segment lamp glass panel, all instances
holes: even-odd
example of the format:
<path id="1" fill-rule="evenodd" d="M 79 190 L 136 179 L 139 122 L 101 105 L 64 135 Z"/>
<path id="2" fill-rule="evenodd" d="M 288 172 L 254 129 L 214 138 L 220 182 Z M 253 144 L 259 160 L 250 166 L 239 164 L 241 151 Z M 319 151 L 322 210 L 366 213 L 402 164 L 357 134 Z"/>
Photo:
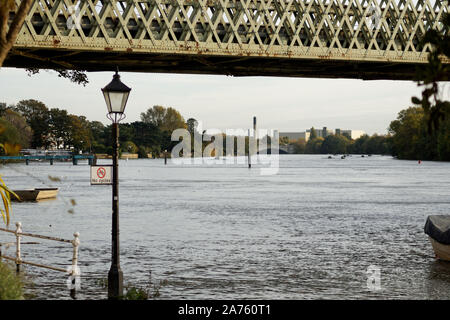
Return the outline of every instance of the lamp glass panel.
<path id="1" fill-rule="evenodd" d="M 108 113 L 111 113 L 111 103 L 109 97 L 109 92 L 105 91 L 102 91 L 105 99 L 106 104 L 108 109 Z"/>
<path id="2" fill-rule="evenodd" d="M 124 112 L 129 95 L 130 92 L 125 92 L 123 93 L 122 106 L 122 112 Z"/>
<path id="3" fill-rule="evenodd" d="M 123 104 L 122 104 L 125 93 L 123 92 L 109 92 L 109 96 L 111 108 L 110 112 L 117 113 L 123 113 Z"/>

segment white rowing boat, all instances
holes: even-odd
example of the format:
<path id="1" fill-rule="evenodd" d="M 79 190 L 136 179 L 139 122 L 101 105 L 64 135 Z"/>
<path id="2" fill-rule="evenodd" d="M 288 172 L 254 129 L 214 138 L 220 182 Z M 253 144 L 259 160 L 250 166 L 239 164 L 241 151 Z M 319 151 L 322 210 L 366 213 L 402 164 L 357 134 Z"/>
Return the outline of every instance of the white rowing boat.
<path id="1" fill-rule="evenodd" d="M 436 258 L 441 260 L 450 261 L 450 215 L 433 215 L 428 217 L 424 228 L 424 232 L 428 235 L 434 251 Z"/>
<path id="2" fill-rule="evenodd" d="M 11 200 L 16 201 L 36 201 L 45 199 L 49 199 L 56 198 L 56 197 L 58 193 L 58 188 L 34 188 L 36 189 L 17 190 L 13 190 L 19 197 L 21 199 L 17 199 L 13 196 L 12 195 Z"/>

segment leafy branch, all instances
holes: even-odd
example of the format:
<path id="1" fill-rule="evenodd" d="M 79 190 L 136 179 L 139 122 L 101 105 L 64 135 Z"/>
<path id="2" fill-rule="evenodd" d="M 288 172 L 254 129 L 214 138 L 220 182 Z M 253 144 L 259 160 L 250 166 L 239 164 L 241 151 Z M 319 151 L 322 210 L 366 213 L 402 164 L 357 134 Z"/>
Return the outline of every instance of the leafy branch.
<path id="1" fill-rule="evenodd" d="M 428 64 L 423 68 L 418 69 L 417 73 L 418 81 L 418 86 L 423 86 L 422 98 L 412 97 L 412 102 L 422 107 L 428 119 L 428 131 L 431 133 L 439 128 L 440 122 L 446 119 L 450 114 L 450 102 L 441 98 L 440 82 L 445 81 L 449 81 L 450 77 L 450 65 L 448 62 L 450 55 L 450 14 L 445 13 L 441 20 L 443 28 L 439 31 L 431 29 L 426 32 L 422 41 L 423 45 L 430 44 L 433 48 L 428 58 Z"/>

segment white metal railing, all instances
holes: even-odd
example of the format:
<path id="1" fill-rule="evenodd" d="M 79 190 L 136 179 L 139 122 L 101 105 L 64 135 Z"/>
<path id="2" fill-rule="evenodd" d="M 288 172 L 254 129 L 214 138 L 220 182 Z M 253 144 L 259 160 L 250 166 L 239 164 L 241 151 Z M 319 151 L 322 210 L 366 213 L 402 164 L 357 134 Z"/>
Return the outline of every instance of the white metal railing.
<path id="1" fill-rule="evenodd" d="M 17 271 L 20 271 L 20 264 L 26 264 L 30 265 L 67 273 L 71 276 L 79 276 L 78 259 L 78 249 L 80 244 L 79 235 L 78 231 L 73 234 L 74 240 L 69 240 L 60 238 L 27 233 L 22 232 L 22 226 L 21 222 L 17 222 L 15 231 L 3 228 L 0 228 L 0 231 L 2 231 L 15 234 L 16 241 L 7 243 L 0 244 L 0 261 L 2 258 L 16 262 Z M 21 244 L 39 244 L 36 242 L 25 242 L 21 243 L 21 237 L 31 237 L 67 243 L 71 243 L 73 247 L 72 264 L 70 268 L 64 269 L 57 267 L 42 264 L 33 262 L 27 261 L 22 260 L 21 255 Z M 16 246 L 16 257 L 7 256 L 3 254 L 2 247 L 8 247 L 15 244 Z"/>

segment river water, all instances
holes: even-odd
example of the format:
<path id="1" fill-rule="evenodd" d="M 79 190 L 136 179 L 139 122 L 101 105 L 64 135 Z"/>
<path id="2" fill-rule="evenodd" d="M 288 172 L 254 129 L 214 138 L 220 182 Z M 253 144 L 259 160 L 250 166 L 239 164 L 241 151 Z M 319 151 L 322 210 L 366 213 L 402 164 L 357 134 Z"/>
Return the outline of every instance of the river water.
<path id="1" fill-rule="evenodd" d="M 152 294 L 159 292 L 160 299 L 450 299 L 450 263 L 437 261 L 423 229 L 428 214 L 450 214 L 450 163 L 402 161 L 385 156 L 335 158 L 329 159 L 323 155 L 281 155 L 278 175 L 261 175 L 258 168 L 249 169 L 244 165 L 227 166 L 209 165 L 164 165 L 164 160 L 150 159 L 120 161 L 120 220 L 121 262 L 125 285 L 146 288 Z M 58 199 L 32 203 L 14 203 L 11 230 L 17 220 L 22 222 L 23 231 L 71 239 L 74 231 L 80 232 L 81 247 L 79 257 L 81 289 L 77 293 L 77 299 L 105 299 L 107 294 L 105 285 L 111 257 L 111 186 L 90 186 L 88 164 L 81 161 L 76 167 L 69 162 L 16 164 L 0 167 L 5 182 L 13 189 L 40 187 L 59 187 Z M 67 276 L 63 273 L 25 265 L 26 289 L 31 299 L 71 299 L 66 284 Z M 40 243 L 22 245 L 23 259 L 65 268 L 71 264 L 72 245 L 24 237 L 23 241 L 36 241 Z M 0 242 L 13 241 L 15 236 L 0 232 Z M 369 279 L 373 270 L 379 270 L 379 284 Z M 14 255 L 14 247 L 7 250 L 7 254 Z"/>

